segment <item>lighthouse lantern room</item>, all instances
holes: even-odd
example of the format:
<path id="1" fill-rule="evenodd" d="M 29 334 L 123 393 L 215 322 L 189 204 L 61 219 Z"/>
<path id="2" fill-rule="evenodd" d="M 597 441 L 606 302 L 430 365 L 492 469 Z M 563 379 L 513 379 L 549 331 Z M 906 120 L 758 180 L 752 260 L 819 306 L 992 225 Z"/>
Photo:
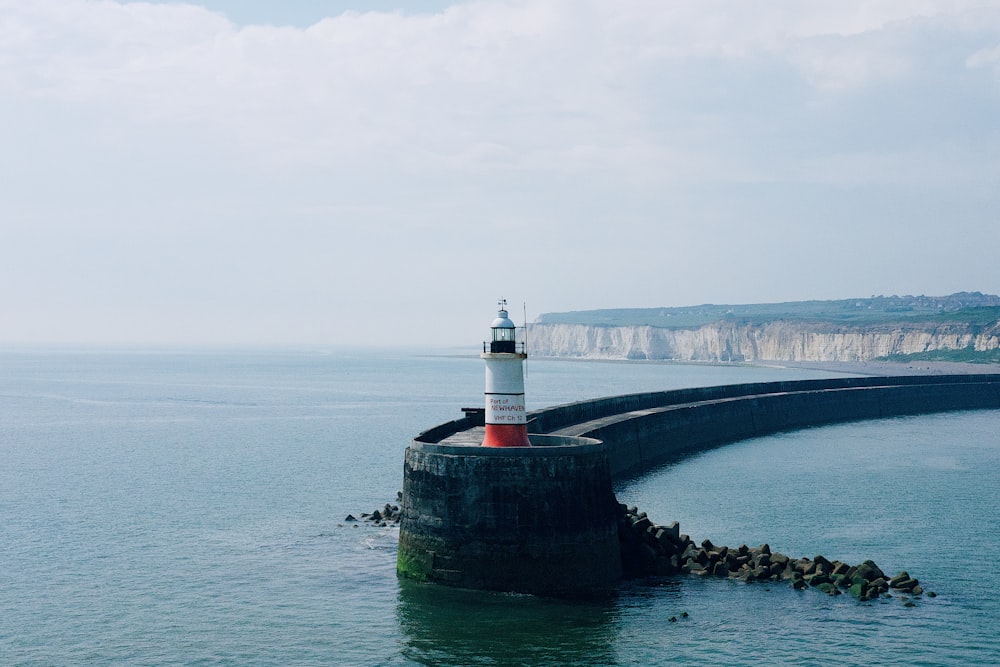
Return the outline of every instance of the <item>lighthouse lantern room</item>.
<path id="1" fill-rule="evenodd" d="M 482 445 L 486 447 L 531 447 L 527 434 L 527 420 L 524 396 L 523 362 L 527 357 L 523 342 L 519 351 L 515 334 L 516 328 L 508 315 L 505 298 L 498 302 L 498 313 L 491 326 L 492 340 L 484 344 L 484 351 L 481 356 L 486 363 L 485 394 L 485 435 Z"/>

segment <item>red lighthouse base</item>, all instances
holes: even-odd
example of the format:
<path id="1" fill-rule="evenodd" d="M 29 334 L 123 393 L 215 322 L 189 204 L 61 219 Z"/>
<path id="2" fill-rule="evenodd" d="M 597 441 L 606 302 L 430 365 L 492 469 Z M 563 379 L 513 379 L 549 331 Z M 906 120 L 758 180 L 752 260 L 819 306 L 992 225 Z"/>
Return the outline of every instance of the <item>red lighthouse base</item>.
<path id="1" fill-rule="evenodd" d="M 502 425 L 492 424 L 486 424 L 485 429 L 485 436 L 481 446 L 488 447 L 531 447 L 528 437 L 525 424 Z"/>

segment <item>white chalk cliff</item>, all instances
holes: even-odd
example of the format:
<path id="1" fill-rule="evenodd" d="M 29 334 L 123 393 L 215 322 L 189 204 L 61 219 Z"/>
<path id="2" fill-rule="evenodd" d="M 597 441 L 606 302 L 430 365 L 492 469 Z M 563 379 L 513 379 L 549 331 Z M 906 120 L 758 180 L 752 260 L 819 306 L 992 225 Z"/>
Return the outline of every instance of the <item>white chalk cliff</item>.
<path id="1" fill-rule="evenodd" d="M 778 320 L 764 324 L 754 324 L 721 322 L 696 328 L 668 328 L 648 326 L 599 326 L 579 324 L 535 323 L 528 326 L 529 353 L 537 356 L 606 359 L 643 359 L 709 362 L 730 361 L 744 362 L 763 361 L 865 361 L 894 354 L 908 354 L 938 350 L 973 348 L 979 352 L 1000 348 L 1000 322 L 986 327 L 975 327 L 963 324 L 891 325 L 857 327 Z"/>

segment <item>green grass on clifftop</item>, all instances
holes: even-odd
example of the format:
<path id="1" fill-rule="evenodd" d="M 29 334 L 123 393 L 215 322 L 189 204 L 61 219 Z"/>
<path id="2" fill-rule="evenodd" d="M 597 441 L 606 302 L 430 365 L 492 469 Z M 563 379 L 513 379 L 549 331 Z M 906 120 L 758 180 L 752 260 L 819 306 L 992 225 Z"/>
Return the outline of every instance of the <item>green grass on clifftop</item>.
<path id="1" fill-rule="evenodd" d="M 686 307 L 626 309 L 608 309 L 544 314 L 537 319 L 540 324 L 577 324 L 603 326 L 652 326 L 666 328 L 694 328 L 723 321 L 730 321 L 745 324 L 762 324 L 775 321 L 819 322 L 860 327 L 883 324 L 958 323 L 987 326 L 1000 321 L 1000 297 L 976 292 L 964 292 L 941 297 L 915 296 L 877 296 L 856 299 L 790 302 L 768 304 L 722 305 L 709 304 Z"/>

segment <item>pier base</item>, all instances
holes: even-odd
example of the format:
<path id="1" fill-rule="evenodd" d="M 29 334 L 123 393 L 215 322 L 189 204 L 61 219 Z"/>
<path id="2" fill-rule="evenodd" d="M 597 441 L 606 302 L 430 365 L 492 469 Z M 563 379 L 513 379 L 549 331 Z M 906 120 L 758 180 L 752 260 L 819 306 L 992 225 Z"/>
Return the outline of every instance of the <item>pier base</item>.
<path id="1" fill-rule="evenodd" d="M 405 454 L 402 512 L 397 569 L 401 576 L 469 588 L 519 592 L 543 595 L 592 596 L 611 592 L 621 577 L 621 559 L 616 518 L 617 504 L 613 493 L 606 449 L 594 439 L 559 436 L 533 436 L 531 448 L 498 449 L 413 442 Z"/>

